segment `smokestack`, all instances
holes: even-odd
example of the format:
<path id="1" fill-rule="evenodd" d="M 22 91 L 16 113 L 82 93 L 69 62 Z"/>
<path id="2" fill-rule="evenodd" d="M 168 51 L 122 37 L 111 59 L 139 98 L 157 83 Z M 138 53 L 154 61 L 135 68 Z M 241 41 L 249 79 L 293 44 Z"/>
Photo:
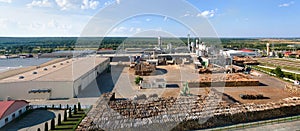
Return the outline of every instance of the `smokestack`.
<path id="1" fill-rule="evenodd" d="M 268 43 L 266 44 L 267 48 L 267 56 L 271 55 L 270 54 L 270 44 Z"/>
<path id="2" fill-rule="evenodd" d="M 187 35 L 188 39 L 188 42 L 187 43 L 189 51 L 193 51 L 191 50 L 190 39 L 190 34 Z"/>
<path id="3" fill-rule="evenodd" d="M 196 39 L 196 48 L 199 48 L 199 41 L 200 40 Z"/>
<path id="4" fill-rule="evenodd" d="M 158 40 L 158 48 L 161 49 L 162 49 L 161 46 L 161 37 L 159 35 Z"/>

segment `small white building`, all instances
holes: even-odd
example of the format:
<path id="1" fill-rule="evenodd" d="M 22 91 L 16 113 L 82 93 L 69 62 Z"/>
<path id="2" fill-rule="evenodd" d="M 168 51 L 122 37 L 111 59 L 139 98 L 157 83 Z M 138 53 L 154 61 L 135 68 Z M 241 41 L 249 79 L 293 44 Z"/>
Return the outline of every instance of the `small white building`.
<path id="1" fill-rule="evenodd" d="M 166 83 L 165 79 L 159 78 L 161 79 L 155 79 L 152 83 L 152 88 L 166 88 Z"/>
<path id="2" fill-rule="evenodd" d="M 30 103 L 24 100 L 15 100 L 13 101 L 0 101 L 0 128 L 4 126 L 13 120 L 18 117 L 25 112 L 26 112 L 27 108 L 26 108 L 28 105 Z"/>
<path id="3" fill-rule="evenodd" d="M 166 88 L 166 83 L 165 79 L 161 78 L 157 78 L 159 79 L 149 80 L 151 81 L 145 80 L 143 80 L 141 84 L 141 87 L 144 88 Z"/>

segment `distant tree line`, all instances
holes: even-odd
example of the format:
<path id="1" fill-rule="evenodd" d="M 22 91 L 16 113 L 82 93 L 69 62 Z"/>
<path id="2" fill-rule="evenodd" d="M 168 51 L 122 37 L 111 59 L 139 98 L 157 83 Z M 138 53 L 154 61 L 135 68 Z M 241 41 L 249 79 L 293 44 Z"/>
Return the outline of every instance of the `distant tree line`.
<path id="1" fill-rule="evenodd" d="M 130 48 L 138 47 L 143 48 L 151 48 L 157 46 L 158 40 L 157 38 L 143 37 L 130 38 L 124 37 L 79 37 L 81 38 L 73 37 L 26 37 L 22 38 L 8 37 L 0 37 L 0 54 L 10 54 L 33 53 L 33 54 L 40 53 L 50 53 L 57 50 L 69 50 L 84 49 L 86 48 L 95 50 L 100 49 L 111 49 L 115 50 L 123 46 Z M 223 48 L 237 49 L 246 48 L 252 48 L 264 50 L 266 49 L 266 42 L 263 42 L 258 39 L 236 38 L 220 38 L 222 39 L 214 38 L 202 38 L 198 41 L 207 44 L 213 44 L 220 43 Z M 188 39 L 186 37 L 176 38 L 168 38 L 162 37 L 162 43 L 164 48 L 170 43 L 172 43 L 172 47 L 175 48 L 178 46 L 187 46 Z M 287 47 L 287 44 L 276 43 L 273 49 L 276 50 L 287 50 L 300 49 L 300 47 L 294 48 Z M 196 38 L 190 38 L 190 42 L 195 42 Z"/>

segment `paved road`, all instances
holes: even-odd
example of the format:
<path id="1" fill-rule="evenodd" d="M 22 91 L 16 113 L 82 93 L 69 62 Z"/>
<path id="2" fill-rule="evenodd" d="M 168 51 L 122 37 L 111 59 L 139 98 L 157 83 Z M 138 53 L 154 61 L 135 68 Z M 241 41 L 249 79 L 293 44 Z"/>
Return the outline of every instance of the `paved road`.
<path id="1" fill-rule="evenodd" d="M 0 129 L 0 131 L 18 131 L 16 130 L 23 131 L 34 131 L 38 129 L 36 128 L 40 128 L 42 131 L 44 128 L 44 123 L 48 121 L 49 126 L 50 128 L 50 122 L 52 118 L 56 118 L 54 117 L 59 113 L 63 114 L 63 111 L 57 111 L 39 110 L 34 110 L 34 111 L 28 114 L 23 118 L 19 120 L 16 120 L 10 123 L 4 127 Z M 56 121 L 57 123 L 57 120 Z"/>
<path id="2" fill-rule="evenodd" d="M 291 122 L 284 123 L 274 124 L 267 125 L 251 128 L 243 129 L 241 130 L 248 131 L 293 131 L 300 130 L 300 121 L 293 121 Z"/>

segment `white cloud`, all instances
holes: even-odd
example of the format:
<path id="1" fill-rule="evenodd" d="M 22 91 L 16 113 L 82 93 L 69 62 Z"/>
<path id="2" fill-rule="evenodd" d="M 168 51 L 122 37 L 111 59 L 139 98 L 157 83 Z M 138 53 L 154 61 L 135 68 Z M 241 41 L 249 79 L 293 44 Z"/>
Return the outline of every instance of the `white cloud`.
<path id="1" fill-rule="evenodd" d="M 184 13 L 184 17 L 191 16 L 191 14 L 190 13 L 186 13 L 185 15 Z"/>
<path id="2" fill-rule="evenodd" d="M 140 28 L 136 28 L 135 31 L 135 33 L 138 33 L 142 31 L 142 29 Z"/>
<path id="3" fill-rule="evenodd" d="M 10 26 L 13 22 L 14 24 L 14 22 L 6 18 L 0 18 L 0 29 L 2 30 L 10 28 Z"/>
<path id="4" fill-rule="evenodd" d="M 166 15 L 163 20 L 164 21 L 168 21 L 168 17 Z"/>
<path id="5" fill-rule="evenodd" d="M 109 35 L 114 36 L 128 36 L 136 34 L 142 31 L 142 28 L 134 27 L 130 27 L 130 28 L 122 26 L 118 27 L 117 27 L 112 30 Z"/>
<path id="6" fill-rule="evenodd" d="M 9 7 L 7 6 L 2 8 L 4 10 L 11 10 L 8 12 L 0 12 L 0 36 L 13 36 L 17 37 L 24 36 L 78 36 L 84 27 L 88 22 L 90 16 L 84 15 L 79 15 L 75 14 L 71 16 L 67 16 L 62 13 L 57 14 L 41 10 L 38 11 L 34 9 L 27 8 Z M 27 12 L 25 13 L 19 13 L 21 12 Z"/>
<path id="7" fill-rule="evenodd" d="M 93 0 L 55 0 L 56 4 L 61 8 L 61 10 L 79 9 L 96 9 L 98 7 L 99 3 L 99 1 Z"/>
<path id="8" fill-rule="evenodd" d="M 129 28 L 125 27 L 120 26 L 122 27 L 117 27 L 112 30 L 112 33 L 122 33 L 128 30 L 128 29 Z"/>
<path id="9" fill-rule="evenodd" d="M 37 7 L 52 7 L 52 3 L 47 0 L 33 0 L 32 2 L 26 5 L 28 8 Z"/>
<path id="10" fill-rule="evenodd" d="M 284 3 L 277 6 L 279 7 L 288 7 L 296 2 L 292 1 L 288 3 Z"/>
<path id="11" fill-rule="evenodd" d="M 82 1 L 78 0 L 55 0 L 56 3 L 61 9 L 62 10 L 76 9 L 81 6 Z"/>
<path id="12" fill-rule="evenodd" d="M 104 4 L 104 6 L 106 6 L 110 5 L 114 3 L 114 1 L 110 0 L 108 2 L 107 0 Z"/>
<path id="13" fill-rule="evenodd" d="M 151 19 L 147 18 L 146 20 L 147 22 L 151 21 Z"/>
<path id="14" fill-rule="evenodd" d="M 0 0 L 0 2 L 7 3 L 12 3 L 12 0 Z"/>
<path id="15" fill-rule="evenodd" d="M 96 9 L 98 7 L 99 3 L 99 1 L 89 0 L 83 0 L 83 2 L 81 6 L 81 9 Z"/>
<path id="16" fill-rule="evenodd" d="M 116 0 L 116 3 L 119 4 L 120 4 L 121 0 Z"/>
<path id="17" fill-rule="evenodd" d="M 200 17 L 204 17 L 209 18 L 214 17 L 217 10 L 217 9 L 213 10 L 207 10 L 203 11 L 196 16 Z"/>

